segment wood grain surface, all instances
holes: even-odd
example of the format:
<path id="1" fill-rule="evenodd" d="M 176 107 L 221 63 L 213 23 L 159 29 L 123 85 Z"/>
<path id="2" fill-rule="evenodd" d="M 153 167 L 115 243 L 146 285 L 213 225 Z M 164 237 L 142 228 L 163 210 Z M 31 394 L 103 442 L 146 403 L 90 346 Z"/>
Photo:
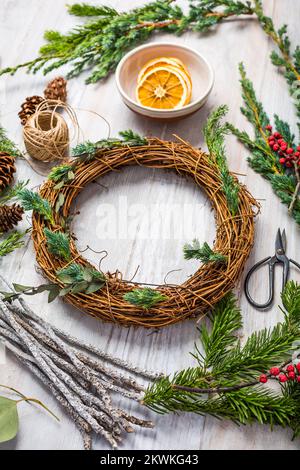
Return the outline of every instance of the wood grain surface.
<path id="1" fill-rule="evenodd" d="M 215 236 L 214 218 L 208 200 L 195 186 L 171 173 L 140 168 L 131 168 L 119 173 L 111 174 L 87 188 L 76 201 L 76 210 L 81 210 L 74 226 L 80 250 L 88 245 L 96 251 L 107 250 L 109 255 L 102 263 L 102 269 L 113 271 L 118 268 L 129 279 L 140 265 L 135 280 L 160 283 L 171 269 L 182 269 L 168 276 L 168 282 L 181 282 L 196 269 L 196 263 L 184 261 L 182 254 L 182 244 L 194 238 L 212 243 Z M 109 121 L 112 135 L 123 129 L 131 128 L 141 133 L 171 139 L 174 133 L 196 145 L 203 145 L 202 127 L 209 112 L 223 102 L 230 106 L 229 120 L 243 128 L 249 128 L 239 110 L 241 100 L 238 79 L 238 62 L 243 61 L 268 112 L 278 113 L 296 129 L 294 112 L 284 79 L 270 63 L 269 56 L 272 46 L 254 19 L 230 21 L 205 35 L 190 33 L 180 37 L 156 35 L 151 41 L 168 40 L 194 47 L 210 61 L 216 73 L 215 86 L 206 106 L 194 115 L 178 122 L 158 123 L 135 115 L 123 105 L 118 95 L 113 75 L 101 83 L 85 86 L 83 75 L 69 82 L 69 102 L 77 111 L 83 137 L 90 140 L 106 137 L 108 130 L 105 122 L 98 117 L 83 110 L 94 110 Z M 141 366 L 169 373 L 194 363 L 190 355 L 198 336 L 195 321 L 189 321 L 155 332 L 139 329 L 129 329 L 96 321 L 58 300 L 49 306 L 44 294 L 30 298 L 30 305 L 44 318 L 77 336 Z M 189 415 L 158 416 L 147 410 L 139 410 L 156 421 L 156 429 L 137 432 L 127 437 L 121 449 L 300 449 L 300 440 L 292 442 L 290 430 L 275 429 L 272 434 L 268 428 L 256 425 L 240 427 L 208 417 Z M 0 445 L 0 449 L 81 449 L 81 438 L 75 427 L 42 385 L 8 353 L 0 353 L 0 382 L 17 388 L 25 394 L 39 398 L 62 418 L 59 424 L 37 408 L 23 403 L 20 407 L 20 430 L 16 440 Z M 13 65 L 33 58 L 42 42 L 44 29 L 58 29 L 64 33 L 79 21 L 66 13 L 65 0 L 1 0 L 0 11 L 1 42 L 0 47 L 1 66 Z M 228 138 L 228 153 L 231 170 L 241 174 L 240 179 L 261 203 L 261 213 L 256 222 L 256 243 L 247 266 L 272 253 L 277 227 L 286 228 L 288 236 L 288 254 L 297 260 L 298 254 L 299 228 L 287 217 L 287 211 L 273 194 L 269 185 L 246 164 L 247 152 L 232 138 Z M 48 80 L 42 73 L 32 76 L 21 71 L 14 76 L 0 77 L 1 123 L 9 130 L 9 136 L 23 147 L 21 129 L 17 115 L 18 108 L 27 95 L 41 94 Z M 1 260 L 0 270 L 12 281 L 37 286 L 43 280 L 36 271 L 33 245 L 29 241 L 24 248 Z M 296 21 L 300 14 L 300 3 L 293 0 L 264 0 L 267 13 L 273 16 L 276 25 L 289 21 L 291 38 L 296 44 L 298 28 Z M 257 312 L 248 305 L 241 288 L 236 286 L 244 316 L 244 336 L 257 329 L 272 325 L 281 318 L 276 307 L 266 313 Z M 46 174 L 46 169 L 34 164 L 35 172 L 25 161 L 18 161 L 18 179 L 30 179 L 30 187 L 34 188 L 46 178 L 35 171 Z M 261 273 L 253 287 L 258 299 L 266 297 L 266 273 Z M 141 0 L 120 1 L 105 0 L 104 2 L 121 10 L 143 4 Z M 100 256 L 88 250 L 85 256 L 97 263 Z M 279 303 L 281 276 L 278 269 L 276 299 Z M 101 439 L 95 441 L 95 449 L 107 448 Z M 114 232 L 108 232 L 108 224 L 116 221 Z M 300 280 L 299 275 L 292 271 L 293 278 Z"/>

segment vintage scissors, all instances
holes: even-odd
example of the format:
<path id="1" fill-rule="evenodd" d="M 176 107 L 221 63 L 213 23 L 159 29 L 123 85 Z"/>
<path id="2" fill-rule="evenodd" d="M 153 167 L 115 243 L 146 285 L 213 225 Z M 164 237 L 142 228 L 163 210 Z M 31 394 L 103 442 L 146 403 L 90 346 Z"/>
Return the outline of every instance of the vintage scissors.
<path id="1" fill-rule="evenodd" d="M 300 264 L 293 260 L 288 258 L 285 253 L 286 249 L 286 233 L 284 229 L 282 232 L 278 228 L 275 245 L 275 255 L 268 257 L 257 263 L 250 269 L 246 277 L 244 286 L 245 292 L 247 299 L 252 306 L 258 309 L 265 309 L 271 306 L 273 302 L 274 297 L 275 275 L 275 265 L 279 263 L 283 265 L 282 291 L 283 290 L 288 281 L 290 268 L 290 263 L 294 264 L 300 271 Z M 269 297 L 267 302 L 260 304 L 256 303 L 251 296 L 249 292 L 249 282 L 251 278 L 255 271 L 265 265 L 269 265 Z"/>

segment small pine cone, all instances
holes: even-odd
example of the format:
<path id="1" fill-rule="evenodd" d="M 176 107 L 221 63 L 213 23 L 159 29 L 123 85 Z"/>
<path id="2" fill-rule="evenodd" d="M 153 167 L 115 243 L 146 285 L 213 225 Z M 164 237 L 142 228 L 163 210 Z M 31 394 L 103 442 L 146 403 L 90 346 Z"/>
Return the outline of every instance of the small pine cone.
<path id="1" fill-rule="evenodd" d="M 11 206 L 6 205 L 0 206 L 0 232 L 2 233 L 7 232 L 13 228 L 21 220 L 24 212 L 24 209 L 19 205 L 14 204 Z"/>
<path id="2" fill-rule="evenodd" d="M 9 186 L 13 179 L 13 176 L 16 171 L 15 162 L 15 157 L 12 156 L 5 152 L 0 152 L 0 192 L 4 190 L 7 186 Z"/>
<path id="3" fill-rule="evenodd" d="M 67 82 L 64 78 L 60 76 L 55 78 L 51 81 L 48 84 L 45 90 L 44 91 L 44 95 L 46 99 L 53 100 L 57 100 L 61 101 L 65 103 L 67 99 Z"/>
<path id="4" fill-rule="evenodd" d="M 29 117 L 34 114 L 39 104 L 46 100 L 42 97 L 37 95 L 33 95 L 35 96 L 27 97 L 25 101 L 21 106 L 21 110 L 18 114 L 19 117 L 22 125 L 25 125 Z"/>

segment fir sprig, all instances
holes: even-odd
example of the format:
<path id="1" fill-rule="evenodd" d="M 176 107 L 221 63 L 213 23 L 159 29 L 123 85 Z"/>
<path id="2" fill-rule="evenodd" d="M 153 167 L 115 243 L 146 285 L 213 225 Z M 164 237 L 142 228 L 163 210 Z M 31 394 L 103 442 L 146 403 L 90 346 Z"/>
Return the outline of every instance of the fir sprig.
<path id="1" fill-rule="evenodd" d="M 239 202 L 239 186 L 237 182 L 230 173 L 228 167 L 226 156 L 224 140 L 225 140 L 225 135 L 229 133 L 227 124 L 222 124 L 221 121 L 228 111 L 228 107 L 224 104 L 212 112 L 208 119 L 204 129 L 204 136 L 211 157 L 218 166 L 222 183 L 222 188 L 227 200 L 230 211 L 234 216 L 238 212 Z"/>
<path id="2" fill-rule="evenodd" d="M 56 190 L 60 189 L 66 184 L 72 181 L 75 177 L 75 175 L 73 169 L 73 165 L 69 164 L 62 164 L 62 165 L 54 167 L 53 167 L 48 176 L 48 179 L 55 182 L 56 183 L 55 188 Z"/>
<path id="3" fill-rule="evenodd" d="M 158 303 L 163 301 L 168 300 L 168 297 L 153 289 L 149 288 L 143 288 L 139 289 L 135 289 L 127 293 L 123 296 L 126 301 L 133 305 L 147 309 L 154 307 Z"/>
<path id="4" fill-rule="evenodd" d="M 129 147 L 147 145 L 148 142 L 146 138 L 140 135 L 130 129 L 119 132 L 120 138 L 113 138 L 103 139 L 94 143 L 87 141 L 79 144 L 72 149 L 72 155 L 76 157 L 80 156 L 84 159 L 91 159 L 94 155 L 97 150 L 104 149 L 109 149 L 118 147 L 122 147 L 131 146 Z"/>
<path id="5" fill-rule="evenodd" d="M 188 260 L 192 259 L 196 259 L 201 260 L 203 264 L 207 264 L 212 262 L 215 263 L 226 263 L 227 257 L 217 252 L 212 250 L 206 241 L 201 247 L 199 239 L 194 239 L 191 244 L 185 244 L 183 248 L 184 258 Z"/>
<path id="6" fill-rule="evenodd" d="M 7 136 L 6 132 L 3 127 L 0 126 L 0 152 L 5 152 L 12 156 L 18 157 L 22 154 L 21 153 L 17 147 Z"/>
<path id="7" fill-rule="evenodd" d="M 231 124 L 227 125 L 229 130 L 252 152 L 248 158 L 249 165 L 257 172 L 270 182 L 275 193 L 280 199 L 282 203 L 289 207 L 289 212 L 299 225 L 300 223 L 300 199 L 294 196 L 297 189 L 297 179 L 294 173 L 286 170 L 280 163 L 277 153 L 271 149 L 268 140 L 268 134 L 265 127 L 270 124 L 270 119 L 257 97 L 252 83 L 247 76 L 243 64 L 240 64 L 241 83 L 244 105 L 241 109 L 242 112 L 254 128 L 254 136 L 252 139 L 245 131 L 241 131 Z M 275 128 L 290 145 L 294 146 L 294 136 L 288 123 L 282 120 L 276 115 L 274 117 Z M 292 210 L 290 208 L 293 201 Z"/>
<path id="8" fill-rule="evenodd" d="M 29 230 L 27 230 L 22 232 L 20 231 L 14 231 L 11 233 L 4 239 L 0 241 L 0 257 L 6 256 L 6 255 L 23 246 L 24 244 L 24 239 Z"/>
<path id="9" fill-rule="evenodd" d="M 29 180 L 25 181 L 19 181 L 13 186 L 9 186 L 4 189 L 1 193 L 0 198 L 0 205 L 2 205 L 9 201 L 11 201 L 18 197 L 18 193 L 22 190 L 28 185 L 29 181 Z"/>
<path id="10" fill-rule="evenodd" d="M 58 231 L 54 232 L 47 228 L 44 228 L 44 233 L 46 237 L 47 247 L 50 253 L 55 256 L 61 259 L 66 261 L 70 261 L 71 257 L 70 244 L 70 240 L 69 235 L 63 232 Z"/>
<path id="11" fill-rule="evenodd" d="M 40 50 L 37 58 L 16 66 L 3 69 L 0 74 L 9 73 L 13 74 L 19 69 L 24 67 L 34 73 L 41 69 L 47 73 L 68 63 L 71 67 L 68 77 L 74 77 L 86 70 L 92 71 L 87 80 L 88 83 L 94 83 L 105 77 L 114 70 L 121 59 L 128 50 L 145 41 L 157 30 L 177 34 L 190 30 L 204 32 L 218 24 L 228 17 L 254 14 L 249 1 L 244 2 L 232 0 L 201 0 L 191 3 L 187 15 L 173 0 L 157 0 L 127 12 L 118 12 L 107 6 L 93 6 L 86 4 L 74 4 L 68 8 L 70 13 L 82 17 L 87 17 L 87 22 L 78 26 L 66 34 L 62 34 L 56 31 L 46 31 L 44 36 L 47 42 Z"/>
<path id="12" fill-rule="evenodd" d="M 51 205 L 48 200 L 42 198 L 39 194 L 28 189 L 24 188 L 17 191 L 16 196 L 20 201 L 25 210 L 32 210 L 39 213 L 41 215 L 52 224 L 54 224 L 54 222 Z"/>
<path id="13" fill-rule="evenodd" d="M 297 350 L 300 337 L 300 287 L 294 283 L 289 283 L 283 294 L 284 320 L 272 329 L 254 333 L 249 337 L 244 346 L 241 346 L 237 333 L 242 325 L 242 316 L 232 295 L 227 296 L 214 310 L 211 315 L 211 327 L 201 327 L 201 339 L 204 352 L 199 353 L 199 346 L 193 355 L 197 360 L 198 366 L 189 368 L 176 373 L 172 376 L 162 378 L 148 388 L 143 401 L 145 405 L 159 413 L 184 411 L 210 415 L 244 424 L 255 421 L 268 424 L 272 427 L 276 424 L 291 427 L 295 433 L 299 433 L 300 413 L 299 384 L 283 385 L 281 394 L 275 393 L 260 385 L 257 374 L 268 370 L 270 366 L 291 357 L 293 351 Z M 208 392 L 209 398 L 205 397 Z"/>

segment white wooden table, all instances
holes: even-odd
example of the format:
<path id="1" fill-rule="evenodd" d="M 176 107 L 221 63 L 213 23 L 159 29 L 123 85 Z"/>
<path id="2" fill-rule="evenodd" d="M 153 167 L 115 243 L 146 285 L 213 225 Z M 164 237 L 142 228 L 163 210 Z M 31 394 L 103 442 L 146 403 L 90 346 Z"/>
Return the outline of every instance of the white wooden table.
<path id="1" fill-rule="evenodd" d="M 169 282 L 181 282 L 196 269 L 197 263 L 184 261 L 182 254 L 182 244 L 196 236 L 202 242 L 213 242 L 215 234 L 214 219 L 207 200 L 196 187 L 169 173 L 139 168 L 131 168 L 122 172 L 109 175 L 101 180 L 103 186 L 91 185 L 77 198 L 76 207 L 82 211 L 74 226 L 80 250 L 89 245 L 95 250 L 107 249 L 109 255 L 102 264 L 102 269 L 113 271 L 118 267 L 128 279 L 140 264 L 135 280 L 161 283 L 168 270 L 178 268 L 183 269 L 169 277 Z M 193 116 L 181 121 L 162 124 L 136 116 L 123 105 L 117 93 L 113 76 L 100 84 L 85 86 L 83 76 L 69 82 L 69 103 L 74 107 L 94 110 L 104 116 L 110 123 L 113 136 L 120 130 L 131 128 L 143 134 L 151 134 L 166 139 L 172 139 L 172 133 L 178 134 L 195 145 L 203 145 L 201 129 L 209 112 L 216 106 L 226 102 L 230 107 L 229 120 L 243 128 L 249 127 L 239 112 L 241 101 L 238 80 L 238 63 L 243 60 L 268 113 L 276 112 L 291 123 L 295 123 L 295 115 L 283 77 L 276 72 L 268 57 L 272 47 L 254 19 L 246 21 L 232 21 L 221 25 L 218 30 L 201 36 L 194 33 L 186 34 L 180 38 L 156 35 L 151 41 L 168 40 L 189 45 L 197 49 L 209 59 L 216 72 L 216 83 L 207 105 Z M 152 334 L 143 329 L 128 329 L 95 321 L 59 300 L 48 306 L 45 294 L 30 298 L 31 304 L 44 318 L 79 337 L 102 347 L 111 353 L 145 367 L 170 373 L 194 363 L 189 353 L 198 337 L 195 321 L 188 321 Z M 277 429 L 272 433 L 265 427 L 256 425 L 240 427 L 208 417 L 189 415 L 159 417 L 145 409 L 145 415 L 155 420 L 156 428 L 129 435 L 122 448 L 137 449 L 300 449 L 300 440 L 291 442 L 291 431 Z M 2 449 L 81 449 L 81 438 L 73 424 L 43 387 L 8 352 L 0 366 L 0 382 L 16 387 L 25 394 L 39 398 L 61 417 L 61 422 L 57 423 L 40 410 L 25 404 L 20 407 L 20 430 L 16 439 L 0 447 Z M 67 14 L 64 0 L 1 0 L 0 11 L 1 40 L 0 47 L 1 66 L 17 64 L 35 56 L 45 29 L 58 29 L 65 32 L 79 21 Z M 277 227 L 286 228 L 288 233 L 288 251 L 291 257 L 297 258 L 299 234 L 296 224 L 288 218 L 286 209 L 273 194 L 269 185 L 249 168 L 246 161 L 247 151 L 233 139 L 228 139 L 229 168 L 246 176 L 239 177 L 261 202 L 262 210 L 256 225 L 256 243 L 247 266 L 272 253 Z M 1 122 L 9 130 L 9 136 L 23 147 L 17 111 L 26 96 L 41 94 L 48 80 L 40 73 L 34 76 L 20 72 L 13 76 L 0 77 L 1 103 Z M 36 272 L 32 243 L 28 242 L 24 248 L 1 260 L 0 270 L 12 281 L 37 286 L 43 280 Z M 276 307 L 266 314 L 255 311 L 247 304 L 241 288 L 236 286 L 244 316 L 245 336 L 257 329 L 272 325 L 281 318 Z M 300 5 L 293 0 L 269 0 L 264 2 L 268 13 L 273 15 L 276 26 L 300 17 Z M 78 110 L 79 121 L 86 139 L 99 139 L 108 135 L 105 123 L 95 116 Z M 45 179 L 34 172 L 24 160 L 18 163 L 18 179 L 30 179 L 30 187 L 36 187 Z M 129 225 L 130 233 L 107 233 L 108 211 L 118 219 L 122 215 Z M 141 0 L 119 1 L 107 0 L 103 2 L 122 9 L 142 4 Z M 290 24 L 290 36 L 297 42 L 297 22 Z M 265 284 L 257 280 L 256 292 L 259 297 L 265 293 Z M 99 449 L 107 448 L 102 440 L 97 440 L 94 447 Z M 86 254 L 90 260 L 97 262 L 97 255 L 90 251 Z M 163 235 L 157 236 L 151 232 L 155 224 Z M 184 233 L 189 215 L 192 222 L 188 232 Z M 279 293 L 281 278 L 277 275 Z M 184 206 L 188 215 L 183 216 Z"/>

